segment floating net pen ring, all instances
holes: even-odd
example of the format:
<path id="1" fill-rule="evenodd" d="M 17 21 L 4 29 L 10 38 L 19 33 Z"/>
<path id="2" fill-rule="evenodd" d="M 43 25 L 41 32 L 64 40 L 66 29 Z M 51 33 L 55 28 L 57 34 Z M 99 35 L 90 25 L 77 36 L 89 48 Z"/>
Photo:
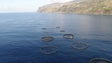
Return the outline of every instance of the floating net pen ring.
<path id="1" fill-rule="evenodd" d="M 60 26 L 56 26 L 57 30 L 58 29 L 62 28 Z"/>
<path id="2" fill-rule="evenodd" d="M 64 33 L 63 38 L 68 39 L 73 39 L 74 37 L 74 35 L 72 34 L 65 34 Z"/>
<path id="3" fill-rule="evenodd" d="M 50 36 L 44 36 L 46 37 L 42 37 L 41 40 L 45 42 L 50 42 L 54 40 L 54 37 Z"/>
<path id="4" fill-rule="evenodd" d="M 47 30 L 47 28 L 40 28 L 43 30 Z"/>
<path id="5" fill-rule="evenodd" d="M 94 58 L 90 60 L 89 63 L 112 63 L 112 61 L 106 59 L 100 58 Z"/>
<path id="6" fill-rule="evenodd" d="M 52 54 L 57 52 L 58 48 L 59 47 L 53 46 L 44 46 L 46 47 L 41 47 L 41 48 L 40 52 L 44 54 Z"/>
<path id="7" fill-rule="evenodd" d="M 88 48 L 89 46 L 89 45 L 85 43 L 77 42 L 78 43 L 74 43 L 72 44 L 72 48 L 73 48 L 77 50 L 84 50 Z"/>
<path id="8" fill-rule="evenodd" d="M 60 32 L 65 32 L 65 30 L 60 30 Z"/>

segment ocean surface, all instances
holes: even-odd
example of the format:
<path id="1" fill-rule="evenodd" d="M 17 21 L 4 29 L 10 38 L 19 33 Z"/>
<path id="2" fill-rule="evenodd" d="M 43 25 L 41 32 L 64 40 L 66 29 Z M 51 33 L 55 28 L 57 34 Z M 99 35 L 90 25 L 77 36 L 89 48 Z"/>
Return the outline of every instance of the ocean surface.
<path id="1" fill-rule="evenodd" d="M 0 63 L 89 63 L 90 60 L 94 58 L 102 58 L 110 60 L 112 60 L 112 16 L 104 15 L 87 15 L 69 14 L 56 14 L 38 13 L 0 13 Z M 57 47 L 57 51 L 56 52 L 52 54 L 48 54 L 48 55 L 41 52 L 41 48 L 45 47 L 48 46 L 53 46 Z M 88 45 L 88 48 L 87 48 L 83 50 L 78 50 L 73 48 L 72 45 L 78 42 L 80 42 Z M 45 36 L 50 36 L 54 37 L 54 40 L 50 42 L 43 42 L 41 38 Z M 67 39 L 63 38 L 64 33 L 65 34 L 72 34 L 74 35 L 74 39 Z M 60 30 L 65 30 L 62 32 L 60 32 Z"/>

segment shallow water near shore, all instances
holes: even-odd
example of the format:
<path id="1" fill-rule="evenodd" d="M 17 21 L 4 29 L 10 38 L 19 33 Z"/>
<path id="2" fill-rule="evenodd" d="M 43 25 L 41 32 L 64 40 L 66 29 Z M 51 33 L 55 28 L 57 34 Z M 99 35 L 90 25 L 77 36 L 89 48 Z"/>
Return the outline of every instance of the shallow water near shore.
<path id="1" fill-rule="evenodd" d="M 1 13 L 0 16 L 0 63 L 89 63 L 89 60 L 93 58 L 102 58 L 110 60 L 112 60 L 112 16 L 110 16 L 104 15 L 106 16 L 98 15 L 88 15 L 62 14 L 56 14 L 38 13 Z M 48 55 L 41 53 L 40 49 L 43 47 L 47 47 L 45 46 L 53 46 L 57 47 L 57 52 Z M 73 48 L 72 49 L 72 44 L 77 43 L 75 42 L 80 42 L 88 45 L 88 48 L 84 50 L 77 50 Z M 46 43 L 41 40 L 42 39 L 40 38 L 46 36 L 50 36 L 54 37 L 54 40 L 52 42 Z M 72 34 L 74 35 L 74 39 L 64 39 L 63 36 L 65 34 Z M 60 30 L 64 30 L 66 32 L 60 32 Z"/>

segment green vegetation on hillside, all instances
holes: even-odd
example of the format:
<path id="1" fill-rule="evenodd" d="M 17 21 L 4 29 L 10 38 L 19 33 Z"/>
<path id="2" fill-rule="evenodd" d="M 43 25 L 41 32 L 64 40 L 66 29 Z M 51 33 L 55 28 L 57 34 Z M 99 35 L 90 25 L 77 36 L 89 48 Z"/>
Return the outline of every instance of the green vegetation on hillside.
<path id="1" fill-rule="evenodd" d="M 78 3 L 74 1 L 63 3 L 58 3 L 52 4 L 45 6 L 39 8 L 38 12 L 54 13 L 70 13 L 85 14 L 101 14 L 112 15 L 112 0 L 85 0 L 81 2 L 78 2 Z"/>

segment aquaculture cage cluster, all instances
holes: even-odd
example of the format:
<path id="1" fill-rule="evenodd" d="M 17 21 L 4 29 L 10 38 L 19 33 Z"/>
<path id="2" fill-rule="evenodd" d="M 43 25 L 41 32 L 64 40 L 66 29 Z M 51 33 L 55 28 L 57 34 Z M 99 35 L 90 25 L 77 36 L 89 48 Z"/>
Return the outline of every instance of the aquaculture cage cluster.
<path id="1" fill-rule="evenodd" d="M 50 54 L 56 53 L 58 51 L 58 47 L 56 46 L 43 46 L 45 47 L 41 47 L 40 51 L 41 53 L 49 55 Z M 74 42 L 74 40 L 71 46 L 72 48 L 78 51 L 82 51 L 87 49 L 89 46 L 87 43 L 81 42 Z M 102 58 L 94 58 L 90 59 L 89 63 L 112 63 L 112 61 Z M 69 33 L 67 34 L 64 33 L 67 31 L 63 30 L 58 31 L 64 34 L 61 36 L 65 39 L 68 39 L 73 40 L 75 38 L 74 34 Z M 44 42 L 48 42 L 46 43 L 51 42 L 56 38 L 52 36 L 47 35 L 49 36 L 47 36 L 41 37 L 41 41 Z M 57 26 L 56 29 L 60 29 L 62 27 Z M 44 31 L 48 29 L 46 28 L 42 28 L 43 31 L 44 29 Z M 47 33 L 48 33 L 48 32 L 47 31 Z"/>
<path id="2" fill-rule="evenodd" d="M 58 47 L 56 46 L 46 46 L 41 48 L 41 52 L 44 54 L 49 54 L 56 53 L 58 51 Z M 79 42 L 76 42 L 72 44 L 71 47 L 77 50 L 86 50 L 88 48 L 88 44 Z M 70 33 L 66 34 L 65 35 L 65 30 L 63 29 L 62 28 L 59 32 L 63 33 L 62 37 L 65 39 L 68 39 L 73 40 L 75 38 L 74 34 L 68 34 Z M 51 36 L 48 34 L 47 36 L 41 37 L 41 41 L 44 42 L 48 42 L 46 43 L 51 42 L 56 38 L 52 36 Z M 58 26 L 57 25 L 56 29 L 60 29 L 62 27 Z M 47 28 L 43 28 L 41 29 L 45 31 L 44 32 L 48 29 Z"/>

